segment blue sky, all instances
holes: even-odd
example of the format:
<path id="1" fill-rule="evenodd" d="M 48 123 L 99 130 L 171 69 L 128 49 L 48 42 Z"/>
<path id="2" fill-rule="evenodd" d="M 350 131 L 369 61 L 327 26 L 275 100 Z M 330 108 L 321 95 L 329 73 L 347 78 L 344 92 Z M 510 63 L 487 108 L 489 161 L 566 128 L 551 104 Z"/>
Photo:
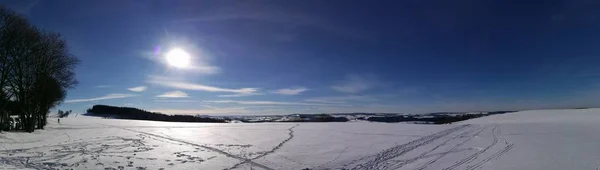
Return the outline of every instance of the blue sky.
<path id="1" fill-rule="evenodd" d="M 43 29 L 61 33 L 69 43 L 71 52 L 82 61 L 76 70 L 79 86 L 69 91 L 65 102 L 57 108 L 79 113 L 95 104 L 126 106 L 167 113 L 228 115 L 247 114 L 275 114 L 341 112 L 391 112 L 418 113 L 440 111 L 472 111 L 578 107 L 598 107 L 600 103 L 600 11 L 595 9 L 600 2 L 582 0 L 570 1 L 549 1 L 511 2 L 495 0 L 476 0 L 444 1 L 440 0 L 371 2 L 367 1 L 182 1 L 67 1 L 5 0 L 0 2 L 26 16 L 35 25 Z M 180 48 L 190 53 L 192 60 L 191 68 L 176 68 L 167 64 L 163 54 L 174 48 Z"/>

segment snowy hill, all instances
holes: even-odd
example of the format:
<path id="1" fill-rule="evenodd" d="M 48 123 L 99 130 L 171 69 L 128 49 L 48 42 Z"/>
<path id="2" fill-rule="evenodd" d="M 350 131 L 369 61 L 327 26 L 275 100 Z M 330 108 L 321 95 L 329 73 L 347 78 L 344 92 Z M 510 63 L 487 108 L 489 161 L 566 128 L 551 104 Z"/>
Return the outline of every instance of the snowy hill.
<path id="1" fill-rule="evenodd" d="M 449 125 L 394 124 L 366 122 L 336 123 L 282 123 L 236 124 L 184 123 L 107 119 L 83 116 L 61 119 L 61 125 L 53 118 L 47 128 L 33 133 L 0 133 L 0 169 L 198 169 L 395 169 L 596 169 L 600 164 L 597 150 L 600 146 L 600 109 L 580 109 L 576 110 L 536 110 L 494 115 L 469 120 Z"/>

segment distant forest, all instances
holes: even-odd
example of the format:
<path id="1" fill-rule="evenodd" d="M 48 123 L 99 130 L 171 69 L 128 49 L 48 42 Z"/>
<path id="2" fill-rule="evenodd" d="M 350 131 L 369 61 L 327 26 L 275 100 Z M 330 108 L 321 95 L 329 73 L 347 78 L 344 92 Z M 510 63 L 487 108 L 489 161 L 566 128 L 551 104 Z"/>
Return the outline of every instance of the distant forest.
<path id="1" fill-rule="evenodd" d="M 480 117 L 484 116 L 488 116 L 487 115 L 479 114 L 473 114 L 471 115 L 470 114 L 466 115 L 451 116 L 445 115 L 437 115 L 433 117 L 424 117 L 402 116 L 397 116 L 375 117 L 370 117 L 367 119 L 368 121 L 379 122 L 385 122 L 389 123 L 400 122 L 406 122 L 415 121 L 426 122 L 430 122 L 433 124 L 446 124 L 461 121 Z"/>
<path id="2" fill-rule="evenodd" d="M 272 119 L 266 120 L 255 120 L 244 118 L 236 118 L 226 117 L 222 118 L 208 117 L 201 117 L 189 115 L 168 115 L 160 113 L 147 111 L 135 108 L 110 106 L 106 105 L 95 105 L 86 112 L 92 116 L 96 116 L 110 118 L 141 120 L 161 121 L 172 122 L 201 122 L 222 123 L 226 123 L 232 120 L 237 120 L 248 123 L 277 122 L 346 122 L 350 121 L 347 117 L 333 116 L 329 114 L 301 114 L 289 115 L 286 117 L 292 117 L 296 119 L 282 120 Z M 471 119 L 489 115 L 509 113 L 513 111 L 497 111 L 495 112 L 487 112 L 487 114 L 468 114 L 444 112 L 442 113 L 433 113 L 426 115 L 394 115 L 376 116 L 360 117 L 356 119 L 374 122 L 384 122 L 388 123 L 407 122 L 421 122 L 425 124 L 446 124 Z"/>
<path id="3" fill-rule="evenodd" d="M 160 121 L 173 122 L 199 122 L 222 123 L 226 123 L 226 121 L 221 119 L 212 118 L 198 117 L 190 115 L 168 115 L 154 112 L 150 112 L 143 110 L 135 108 L 125 107 L 119 107 L 104 105 L 94 105 L 93 107 L 87 110 L 87 113 L 91 113 L 95 116 L 106 117 L 112 117 L 121 119 L 144 120 Z"/>
<path id="4" fill-rule="evenodd" d="M 515 111 L 495 111 L 491 112 L 487 112 L 487 114 L 473 114 L 451 115 L 447 115 L 453 112 L 447 112 L 433 113 L 427 114 L 432 117 L 425 117 L 410 115 L 385 116 L 381 117 L 370 117 L 365 120 L 375 122 L 384 122 L 388 123 L 405 122 L 409 122 L 413 121 L 420 122 L 429 122 L 433 124 L 447 124 L 466 120 L 486 116 L 497 114 L 502 114 L 514 112 Z"/>

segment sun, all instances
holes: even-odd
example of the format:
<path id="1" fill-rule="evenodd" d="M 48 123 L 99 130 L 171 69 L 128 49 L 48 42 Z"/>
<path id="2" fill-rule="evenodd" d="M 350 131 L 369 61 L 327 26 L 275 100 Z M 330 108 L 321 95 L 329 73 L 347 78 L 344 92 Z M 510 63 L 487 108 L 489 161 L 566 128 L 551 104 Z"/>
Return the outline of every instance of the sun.
<path id="1" fill-rule="evenodd" d="M 179 68 L 185 68 L 189 66 L 190 62 L 190 57 L 189 53 L 188 53 L 182 49 L 178 48 L 175 48 L 166 53 L 165 58 L 166 56 L 167 63 L 171 66 L 173 66 Z"/>

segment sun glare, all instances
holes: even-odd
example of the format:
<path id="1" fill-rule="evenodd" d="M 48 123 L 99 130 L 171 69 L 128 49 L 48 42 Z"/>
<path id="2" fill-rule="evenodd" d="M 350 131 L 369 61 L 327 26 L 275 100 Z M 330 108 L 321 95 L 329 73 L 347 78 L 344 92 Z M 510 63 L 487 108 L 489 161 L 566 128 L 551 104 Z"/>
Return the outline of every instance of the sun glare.
<path id="1" fill-rule="evenodd" d="M 189 66 L 190 62 L 190 55 L 185 51 L 179 48 L 175 48 L 168 52 L 165 57 L 166 57 L 167 63 L 172 66 L 179 68 L 185 68 Z"/>

